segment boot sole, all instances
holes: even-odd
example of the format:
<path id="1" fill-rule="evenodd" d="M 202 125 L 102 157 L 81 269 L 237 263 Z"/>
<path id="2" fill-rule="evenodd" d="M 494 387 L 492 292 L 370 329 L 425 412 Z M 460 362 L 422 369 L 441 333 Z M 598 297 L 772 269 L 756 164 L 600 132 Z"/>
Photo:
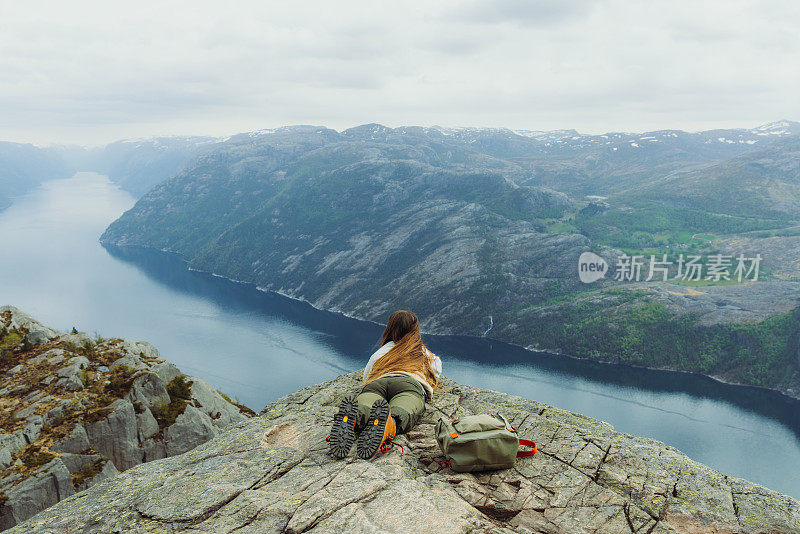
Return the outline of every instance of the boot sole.
<path id="1" fill-rule="evenodd" d="M 378 399 L 372 405 L 366 426 L 359 436 L 357 444 L 357 456 L 366 460 L 372 458 L 377 452 L 383 440 L 387 420 L 390 415 L 390 408 L 388 403 L 382 399 Z"/>
<path id="2" fill-rule="evenodd" d="M 351 395 L 346 397 L 341 401 L 338 412 L 334 415 L 334 419 L 330 434 L 330 453 L 335 457 L 339 459 L 345 458 L 349 453 L 355 440 L 355 426 L 358 409 L 358 405 L 355 396 Z"/>

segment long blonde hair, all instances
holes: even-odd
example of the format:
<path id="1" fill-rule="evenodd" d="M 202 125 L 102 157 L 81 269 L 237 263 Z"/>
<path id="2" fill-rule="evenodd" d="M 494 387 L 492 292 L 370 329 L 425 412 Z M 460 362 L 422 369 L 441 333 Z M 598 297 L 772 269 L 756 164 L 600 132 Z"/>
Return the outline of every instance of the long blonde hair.
<path id="1" fill-rule="evenodd" d="M 372 369 L 365 382 L 369 382 L 388 373 L 402 371 L 417 374 L 423 377 L 435 391 L 438 381 L 431 368 L 427 348 L 422 341 L 418 319 L 414 313 L 406 310 L 399 310 L 392 314 L 381 337 L 381 347 L 390 341 L 396 343 L 387 353 L 374 362 Z"/>

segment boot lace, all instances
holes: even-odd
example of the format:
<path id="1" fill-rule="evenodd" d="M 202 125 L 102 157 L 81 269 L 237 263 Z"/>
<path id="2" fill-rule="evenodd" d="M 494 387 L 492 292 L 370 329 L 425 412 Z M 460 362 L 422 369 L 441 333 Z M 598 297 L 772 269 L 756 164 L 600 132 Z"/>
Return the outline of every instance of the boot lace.
<path id="1" fill-rule="evenodd" d="M 396 444 L 400 448 L 401 452 L 400 455 L 404 454 L 404 450 L 403 446 L 399 443 L 395 442 L 393 437 L 389 437 L 380 445 L 380 452 L 385 453 L 393 449 Z"/>

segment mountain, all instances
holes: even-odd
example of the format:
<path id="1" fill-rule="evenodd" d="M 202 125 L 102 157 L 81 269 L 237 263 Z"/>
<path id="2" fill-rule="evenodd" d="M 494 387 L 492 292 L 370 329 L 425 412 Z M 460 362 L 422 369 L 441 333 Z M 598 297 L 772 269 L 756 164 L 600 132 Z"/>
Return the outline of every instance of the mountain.
<path id="1" fill-rule="evenodd" d="M 57 150 L 38 147 L 34 145 L 4 142 L 0 142 L 0 211 L 9 206 L 14 198 L 23 194 L 39 185 L 42 181 L 69 177 L 73 172 L 68 164 Z"/>
<path id="2" fill-rule="evenodd" d="M 800 366 L 795 341 L 800 334 L 796 316 L 800 301 L 798 282 L 769 267 L 758 283 L 735 284 L 699 282 L 703 289 L 683 289 L 673 283 L 625 283 L 607 279 L 583 285 L 575 273 L 579 255 L 589 249 L 603 256 L 612 268 L 620 254 L 711 254 L 729 247 L 730 237 L 766 231 L 790 232 L 796 223 L 790 210 L 779 220 L 772 213 L 728 210 L 706 198 L 717 186 L 686 188 L 672 197 L 660 187 L 660 169 L 675 151 L 691 154 L 690 168 L 672 176 L 717 176 L 715 169 L 746 169 L 791 184 L 799 162 L 792 123 L 724 133 L 738 142 L 720 142 L 721 131 L 692 134 L 665 133 L 655 141 L 633 147 L 631 141 L 563 138 L 555 141 L 522 136 L 510 131 L 411 127 L 393 128 L 370 123 L 341 132 L 314 126 L 287 127 L 234 136 L 198 156 L 178 174 L 156 186 L 100 237 L 106 245 L 151 247 L 180 254 L 191 266 L 307 301 L 317 307 L 380 322 L 395 308 L 415 309 L 428 332 L 489 336 L 528 347 L 610 362 L 697 372 L 734 382 L 775 388 L 794 396 L 800 395 Z M 574 176 L 553 182 L 561 191 L 538 185 L 527 158 L 501 158 L 527 144 L 555 161 L 572 151 L 572 161 L 585 167 L 588 155 L 626 144 L 616 152 L 634 154 L 613 167 L 630 182 L 622 192 L 588 201 L 576 192 Z M 739 194 L 722 187 L 719 196 Z"/>
<path id="3" fill-rule="evenodd" d="M 155 185 L 180 171 L 187 162 L 215 142 L 215 138 L 207 137 L 163 137 L 143 139 L 129 139 L 117 141 L 103 146 L 90 148 L 75 146 L 60 146 L 55 148 L 76 170 L 97 172 L 106 175 L 123 189 L 138 198 L 148 191 Z"/>
<path id="4" fill-rule="evenodd" d="M 629 201 L 657 199 L 662 203 L 697 208 L 730 215 L 756 217 L 764 219 L 800 219 L 800 134 L 779 138 L 775 142 L 752 149 L 734 158 L 699 169 L 686 172 L 676 172 L 628 192 L 624 199 Z"/>
<path id="5" fill-rule="evenodd" d="M 0 372 L 4 377 L 0 393 L 0 530 L 14 526 L 59 501 L 142 463 L 183 453 L 217 435 L 227 425 L 244 421 L 248 415 L 248 409 L 235 405 L 204 381 L 183 375 L 173 364 L 161 358 L 157 350 L 148 343 L 90 337 L 82 333 L 64 334 L 44 326 L 30 316 L 11 306 L 1 306 L 0 311 Z"/>
<path id="6" fill-rule="evenodd" d="M 324 440 L 339 399 L 360 385 L 360 370 L 326 383 L 310 386 L 268 404 L 259 416 L 227 430 L 185 454 L 137 467 L 58 503 L 9 532 L 15 533 L 142 532 L 361 532 L 502 533 L 525 532 L 617 534 L 621 532 L 764 533 L 800 532 L 800 503 L 794 499 L 695 462 L 676 449 L 659 442 L 615 431 L 609 424 L 531 400 L 444 380 L 420 423 L 407 434 L 398 437 L 394 448 L 367 462 L 354 456 L 334 461 Z M 536 440 L 539 452 L 531 457 L 518 459 L 514 468 L 487 473 L 455 473 L 441 463 L 444 459 L 433 437 L 436 420 L 487 412 L 503 414 L 522 437 Z"/>
<path id="7" fill-rule="evenodd" d="M 197 160 L 194 165 L 156 187 L 101 236 L 105 243 L 146 245 L 182 253 L 195 268 L 224 273 L 231 278 L 252 280 L 263 286 L 310 301 L 320 306 L 377 318 L 391 308 L 412 302 L 442 329 L 456 320 L 480 332 L 490 323 L 482 307 L 488 301 L 500 305 L 506 276 L 534 301 L 541 290 L 559 280 L 574 286 L 575 282 L 562 265 L 576 261 L 579 248 L 587 244 L 582 236 L 543 234 L 545 219 L 562 216 L 572 205 L 565 195 L 543 188 L 517 185 L 514 181 L 491 170 L 494 161 L 479 154 L 415 136 L 404 142 L 408 134 L 382 131 L 372 126 L 340 133 L 320 128 L 287 128 L 267 135 L 235 137 Z M 556 260 L 549 266 L 543 256 L 549 251 Z"/>

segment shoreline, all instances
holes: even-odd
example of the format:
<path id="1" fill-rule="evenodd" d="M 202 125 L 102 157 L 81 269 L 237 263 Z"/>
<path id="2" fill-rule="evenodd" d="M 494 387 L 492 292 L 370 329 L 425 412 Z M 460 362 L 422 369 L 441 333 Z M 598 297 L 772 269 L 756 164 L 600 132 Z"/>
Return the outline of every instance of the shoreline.
<path id="1" fill-rule="evenodd" d="M 594 360 L 566 354 L 559 349 L 541 349 L 531 345 L 526 346 L 495 338 L 463 334 L 441 333 L 422 330 L 423 334 L 439 336 L 459 336 L 472 339 L 498 342 L 522 349 L 526 351 L 544 355 L 562 357 L 578 361 L 590 362 L 610 366 L 615 366 L 647 370 L 686 374 L 707 378 L 724 385 L 741 388 L 749 388 L 776 393 L 789 400 L 795 402 L 800 401 L 800 393 L 796 396 L 779 389 L 728 381 L 720 377 L 684 370 L 665 367 L 652 367 L 619 363 L 610 361 Z M 291 295 L 281 290 L 270 289 L 260 286 L 254 282 L 233 279 L 224 275 L 191 267 L 188 262 L 180 253 L 166 249 L 160 249 L 154 246 L 138 244 L 120 244 L 99 239 L 101 245 L 108 245 L 121 248 L 128 247 L 137 247 L 177 256 L 185 265 L 187 270 L 204 274 L 223 279 L 234 283 L 252 285 L 256 290 L 266 293 L 273 293 L 297 302 L 301 302 L 318 311 L 337 314 L 350 319 L 382 326 L 382 323 L 354 315 L 342 310 L 321 308 L 316 306 L 304 298 Z"/>

